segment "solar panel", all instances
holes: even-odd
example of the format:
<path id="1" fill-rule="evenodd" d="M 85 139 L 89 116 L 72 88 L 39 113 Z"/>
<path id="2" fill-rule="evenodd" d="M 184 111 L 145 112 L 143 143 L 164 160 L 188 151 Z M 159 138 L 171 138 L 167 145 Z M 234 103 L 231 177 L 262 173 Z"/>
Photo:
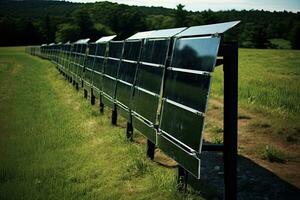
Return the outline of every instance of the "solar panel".
<path id="1" fill-rule="evenodd" d="M 113 35 L 111 36 L 106 36 L 102 37 L 95 42 L 96 43 L 102 43 L 110 41 L 114 39 L 117 35 Z"/>
<path id="2" fill-rule="evenodd" d="M 210 73 L 214 68 L 218 52 L 220 41 L 220 37 L 194 37 L 190 38 L 176 38 L 170 66 L 167 67 L 163 99 L 163 103 L 159 128 L 160 135 L 158 135 L 157 144 L 160 148 L 176 160 L 186 169 L 195 176 L 199 178 L 200 171 L 189 163 L 180 163 L 192 155 L 196 160 L 200 159 L 195 155 L 201 151 L 202 139 L 202 133 L 204 122 L 204 115 L 206 111 L 207 101 L 210 88 L 211 77 Z M 181 158 L 174 154 L 174 148 L 181 152 Z M 166 139 L 173 142 L 167 145 Z"/>
<path id="3" fill-rule="evenodd" d="M 206 25 L 196 26 L 189 27 L 189 28 L 176 35 L 176 37 L 185 37 L 205 35 L 220 34 L 224 33 L 225 32 L 238 24 L 241 21 L 230 21 L 232 22 L 228 22 L 215 24 Z"/>
<path id="4" fill-rule="evenodd" d="M 152 33 L 148 36 L 144 38 L 168 38 L 172 37 L 177 34 L 185 30 L 186 28 L 187 27 L 183 27 L 179 28 L 165 29 L 158 30 L 151 32 Z"/>
<path id="5" fill-rule="evenodd" d="M 155 32 L 153 31 L 146 31 L 142 32 L 139 32 L 133 35 L 126 39 L 129 40 L 135 40 L 147 38 L 152 32 Z"/>

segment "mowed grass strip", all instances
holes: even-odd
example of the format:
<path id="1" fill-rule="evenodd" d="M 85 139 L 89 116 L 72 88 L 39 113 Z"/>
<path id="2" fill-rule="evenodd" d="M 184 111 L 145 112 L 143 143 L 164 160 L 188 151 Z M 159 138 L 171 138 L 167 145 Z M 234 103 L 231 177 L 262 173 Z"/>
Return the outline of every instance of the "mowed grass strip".
<path id="1" fill-rule="evenodd" d="M 147 159 L 145 155 L 145 145 L 126 142 L 124 128 L 111 126 L 108 110 L 104 115 L 98 115 L 98 108 L 90 106 L 88 102 L 82 98 L 82 90 L 78 94 L 73 87 L 65 81 L 50 62 L 25 54 L 23 48 L 0 48 L 0 181 L 0 199 L 113 199 L 187 199 L 201 198 L 190 195 L 184 196 L 176 191 L 176 170 L 162 167 Z"/>

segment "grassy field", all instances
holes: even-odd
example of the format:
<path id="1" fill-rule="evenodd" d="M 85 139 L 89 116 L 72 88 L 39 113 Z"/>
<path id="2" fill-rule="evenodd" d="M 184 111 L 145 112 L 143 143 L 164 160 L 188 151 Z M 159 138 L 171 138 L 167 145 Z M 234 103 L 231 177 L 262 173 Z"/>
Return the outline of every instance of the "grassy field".
<path id="1" fill-rule="evenodd" d="M 182 199 L 187 198 L 176 191 L 176 176 L 175 169 L 169 169 L 158 165 L 146 158 L 145 146 L 137 143 L 130 143 L 125 140 L 124 128 L 111 126 L 108 112 L 100 117 L 96 107 L 91 107 L 87 101 L 82 98 L 82 92 L 78 93 L 67 83 L 50 62 L 25 54 L 23 48 L 0 48 L 0 186 L 0 199 L 113 199 Z"/>
<path id="2" fill-rule="evenodd" d="M 242 107 L 252 108 L 258 111 L 271 113 L 279 115 L 283 118 L 290 117 L 300 117 L 300 88 L 299 90 L 300 82 L 300 51 L 290 50 L 269 50 L 247 49 L 241 49 L 239 52 L 239 102 Z M 219 96 L 223 95 L 222 74 L 222 69 L 219 67 L 214 75 L 212 94 Z"/>
<path id="3" fill-rule="evenodd" d="M 199 199 L 199 196 L 188 195 L 184 196 L 176 191 L 176 170 L 163 167 L 147 159 L 146 156 L 144 140 L 137 134 L 134 143 L 127 142 L 125 138 L 123 122 L 117 128 L 110 125 L 109 110 L 100 117 L 97 107 L 90 106 L 88 101 L 84 100 L 82 92 L 76 93 L 75 89 L 68 84 L 49 61 L 26 55 L 23 48 L 0 48 L 0 199 L 154 199 Z M 289 170 L 290 162 L 298 168 L 299 160 L 298 156 L 300 132 L 299 116 L 300 88 L 300 52 L 287 50 L 256 50 L 240 49 L 240 56 L 239 87 L 240 119 L 239 123 L 240 129 L 240 153 L 249 155 L 255 159 L 259 152 L 251 152 L 257 147 L 252 144 L 247 146 L 248 142 L 258 138 L 262 138 L 259 148 L 267 144 L 288 145 L 279 149 L 285 152 L 286 147 L 295 154 L 286 151 L 288 162 L 283 165 L 293 174 L 281 174 L 289 181 L 298 184 L 287 176 L 296 176 L 297 170 Z M 218 68 L 214 76 L 207 129 L 209 133 L 222 133 L 221 120 L 222 69 Z M 269 169 L 279 173 L 275 165 L 268 164 Z M 285 140 L 289 136 L 293 136 L 294 140 L 290 143 Z"/>

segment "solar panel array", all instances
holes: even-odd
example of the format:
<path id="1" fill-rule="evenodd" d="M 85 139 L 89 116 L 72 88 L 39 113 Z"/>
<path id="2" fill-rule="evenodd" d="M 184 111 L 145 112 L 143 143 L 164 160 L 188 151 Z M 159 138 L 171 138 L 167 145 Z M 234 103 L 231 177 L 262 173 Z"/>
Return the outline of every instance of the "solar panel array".
<path id="1" fill-rule="evenodd" d="M 39 47 L 32 47 L 29 51 L 33 54 L 49 59 L 56 63 L 59 69 L 77 83 L 81 83 L 84 88 L 89 91 L 107 105 L 117 108 L 121 115 L 133 124 L 133 127 L 137 129 L 158 147 L 175 160 L 184 168 L 197 178 L 200 178 L 200 159 L 205 115 L 211 82 L 211 75 L 215 66 L 222 34 L 239 22 L 228 22 L 219 24 L 141 32 L 134 35 L 123 41 L 113 41 L 115 36 L 104 37 L 93 43 L 88 43 L 88 39 L 78 41 L 73 43 L 43 45 Z"/>

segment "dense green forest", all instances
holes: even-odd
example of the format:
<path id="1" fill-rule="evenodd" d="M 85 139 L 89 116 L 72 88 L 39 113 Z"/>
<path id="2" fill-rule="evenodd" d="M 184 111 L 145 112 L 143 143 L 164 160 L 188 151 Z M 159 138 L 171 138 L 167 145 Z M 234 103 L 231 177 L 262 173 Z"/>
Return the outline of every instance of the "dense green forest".
<path id="1" fill-rule="evenodd" d="M 204 11 L 198 12 L 186 11 L 183 5 L 179 4 L 176 9 L 171 9 L 160 7 L 129 6 L 127 5 L 108 2 L 86 3 L 76 3 L 61 1 L 46 1 L 38 0 L 16 1 L 0 0 L 0 46 L 38 44 L 56 42 L 74 41 L 80 38 L 90 38 L 94 40 L 104 35 L 116 33 L 119 39 L 123 39 L 139 31 L 186 26 L 190 26 L 237 20 L 242 20 L 241 24 L 227 35 L 227 40 L 237 39 L 241 47 L 256 48 L 289 48 L 300 49 L 300 12 L 296 13 L 288 12 L 272 12 L 260 10 L 239 11 L 233 10 L 214 12 L 208 9 Z"/>

